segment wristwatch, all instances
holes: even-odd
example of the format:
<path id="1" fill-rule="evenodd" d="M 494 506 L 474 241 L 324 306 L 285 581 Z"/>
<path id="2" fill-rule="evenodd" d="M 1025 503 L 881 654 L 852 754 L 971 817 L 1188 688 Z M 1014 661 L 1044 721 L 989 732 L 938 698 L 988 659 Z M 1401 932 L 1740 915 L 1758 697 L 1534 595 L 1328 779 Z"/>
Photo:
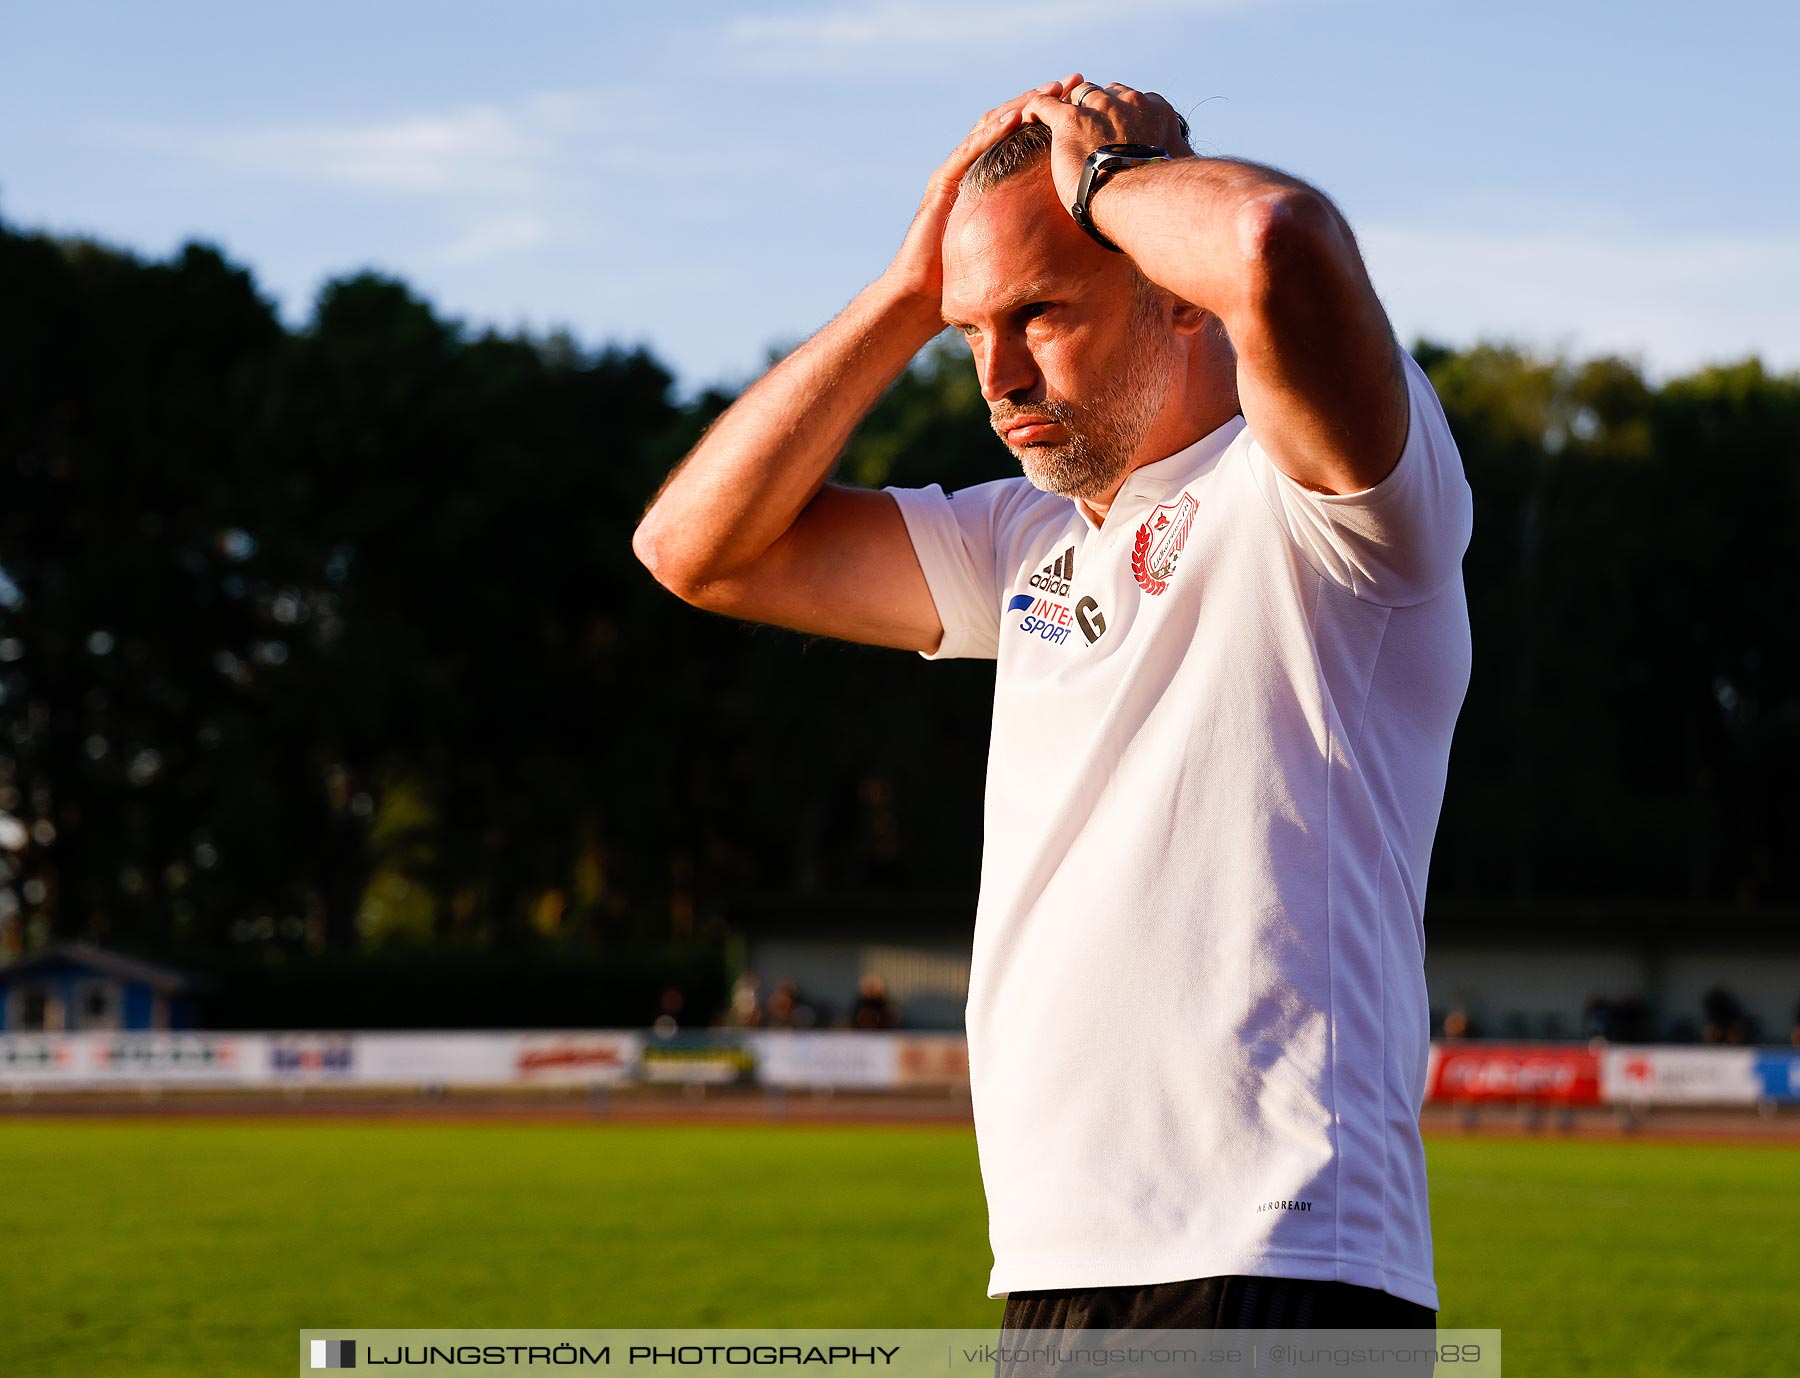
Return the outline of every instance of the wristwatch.
<path id="1" fill-rule="evenodd" d="M 1093 223 L 1088 208 L 1094 193 L 1117 173 L 1152 162 L 1172 160 L 1172 156 L 1164 149 L 1148 145 L 1128 144 L 1099 145 L 1087 158 L 1078 181 L 1074 204 L 1070 207 L 1071 215 L 1082 230 L 1104 247 L 1115 252 L 1123 251 L 1100 233 Z"/>

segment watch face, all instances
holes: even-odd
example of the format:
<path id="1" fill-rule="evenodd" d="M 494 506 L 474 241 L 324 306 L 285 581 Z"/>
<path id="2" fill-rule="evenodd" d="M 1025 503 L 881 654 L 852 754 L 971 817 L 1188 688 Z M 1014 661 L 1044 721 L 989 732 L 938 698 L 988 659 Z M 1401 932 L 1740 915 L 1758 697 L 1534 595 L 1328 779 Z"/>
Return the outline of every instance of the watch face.
<path id="1" fill-rule="evenodd" d="M 1156 160 L 1167 160 L 1171 157 L 1166 151 L 1158 147 L 1141 144 L 1118 144 L 1101 146 L 1095 150 L 1097 154 L 1103 155 L 1103 165 L 1109 165 Z"/>

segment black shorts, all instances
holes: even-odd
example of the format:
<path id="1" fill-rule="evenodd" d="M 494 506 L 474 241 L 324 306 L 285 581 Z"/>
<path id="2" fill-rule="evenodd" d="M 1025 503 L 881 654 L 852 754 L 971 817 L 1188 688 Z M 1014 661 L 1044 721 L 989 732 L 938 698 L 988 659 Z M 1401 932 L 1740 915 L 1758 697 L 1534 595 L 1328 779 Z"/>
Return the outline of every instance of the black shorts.
<path id="1" fill-rule="evenodd" d="M 1377 1289 L 1335 1281 L 1230 1275 L 1146 1285 L 1012 1292 L 1006 1300 L 1001 1328 L 1020 1331 L 1207 1330 L 1405 1329 L 1436 1334 L 1437 1311 Z M 1044 1368 L 1003 1362 L 996 1365 L 996 1378 L 1039 1378 Z M 1396 1369 L 1396 1374 L 1431 1374 L 1429 1362 L 1417 1367 Z"/>
<path id="2" fill-rule="evenodd" d="M 1436 1329 L 1437 1311 L 1377 1289 L 1340 1282 L 1237 1275 L 1227 1275 L 1148 1285 L 1014 1292 L 1006 1299 L 1002 1328 L 1049 1330 L 1135 1328 L 1229 1329 L 1385 1328 Z"/>

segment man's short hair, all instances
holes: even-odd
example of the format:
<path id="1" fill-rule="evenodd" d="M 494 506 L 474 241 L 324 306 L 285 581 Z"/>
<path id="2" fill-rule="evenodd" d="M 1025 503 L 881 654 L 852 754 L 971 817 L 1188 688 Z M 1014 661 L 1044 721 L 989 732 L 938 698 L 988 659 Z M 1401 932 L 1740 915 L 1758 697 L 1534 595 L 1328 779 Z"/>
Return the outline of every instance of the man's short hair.
<path id="1" fill-rule="evenodd" d="M 1048 159 L 1052 135 L 1049 125 L 1037 122 L 1025 124 L 991 146 L 976 158 L 960 180 L 959 189 L 962 194 L 979 195 Z"/>

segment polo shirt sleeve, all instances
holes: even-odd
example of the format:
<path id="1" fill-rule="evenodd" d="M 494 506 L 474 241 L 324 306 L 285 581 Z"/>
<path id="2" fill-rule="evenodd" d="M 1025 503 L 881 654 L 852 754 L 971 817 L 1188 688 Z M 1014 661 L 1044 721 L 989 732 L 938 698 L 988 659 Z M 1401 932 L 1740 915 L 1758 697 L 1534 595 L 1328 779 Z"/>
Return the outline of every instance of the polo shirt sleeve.
<path id="1" fill-rule="evenodd" d="M 1394 469 L 1373 487 L 1355 493 L 1334 495 L 1312 491 L 1284 474 L 1253 437 L 1248 448 L 1252 477 L 1279 524 L 1314 570 L 1360 599 L 1385 606 L 1406 606 L 1433 598 L 1457 574 L 1473 530 L 1473 501 L 1460 456 L 1436 392 L 1416 360 L 1402 352 L 1410 402 L 1408 437 Z"/>
<path id="2" fill-rule="evenodd" d="M 1008 485 L 1003 479 L 946 493 L 938 484 L 920 488 L 884 487 L 898 505 L 944 629 L 943 638 L 936 652 L 920 652 L 926 659 L 997 658 L 1000 625 L 997 522 Z"/>

